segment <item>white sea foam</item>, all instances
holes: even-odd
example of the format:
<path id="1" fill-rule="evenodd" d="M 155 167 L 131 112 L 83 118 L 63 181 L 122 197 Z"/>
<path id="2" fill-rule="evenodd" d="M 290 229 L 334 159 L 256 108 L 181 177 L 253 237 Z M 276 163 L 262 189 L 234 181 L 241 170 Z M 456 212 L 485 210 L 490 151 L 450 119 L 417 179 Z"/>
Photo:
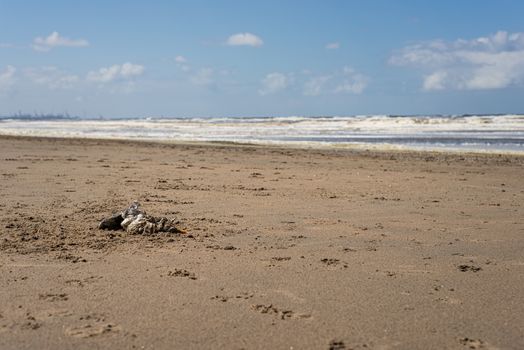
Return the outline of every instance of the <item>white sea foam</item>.
<path id="1" fill-rule="evenodd" d="M 299 116 L 252 118 L 163 118 L 125 119 L 51 119 L 47 120 L 11 119 L 0 120 L 0 134 L 66 137 L 134 139 L 172 141 L 213 141 L 246 142 L 262 144 L 282 144 L 305 145 L 311 147 L 343 147 L 350 146 L 379 148 L 389 147 L 423 149 L 454 149 L 497 152 L 506 151 L 524 153 L 524 115 L 515 115 L 423 116 L 397 116 L 373 115 L 364 116 L 303 117 Z"/>

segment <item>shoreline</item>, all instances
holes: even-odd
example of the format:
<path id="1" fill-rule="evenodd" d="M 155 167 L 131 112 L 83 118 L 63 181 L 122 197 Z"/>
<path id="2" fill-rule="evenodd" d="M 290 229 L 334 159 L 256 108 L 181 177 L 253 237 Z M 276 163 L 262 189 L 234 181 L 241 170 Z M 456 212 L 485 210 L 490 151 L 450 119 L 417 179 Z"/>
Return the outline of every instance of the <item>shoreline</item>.
<path id="1" fill-rule="evenodd" d="M 309 152 L 328 153 L 353 156 L 357 156 L 377 158 L 385 158 L 397 155 L 408 158 L 419 159 L 434 158 L 434 160 L 440 159 L 453 160 L 475 159 L 480 161 L 484 159 L 504 159 L 504 162 L 515 162 L 519 163 L 524 162 L 524 153 L 516 152 L 467 151 L 457 150 L 427 150 L 392 148 L 374 148 L 343 146 L 343 147 L 332 146 L 320 147 L 315 147 L 307 145 L 246 143 L 227 141 L 180 141 L 141 139 L 117 138 L 66 137 L 14 135 L 0 134 L 0 139 L 41 140 L 50 140 L 76 143 L 74 142 L 99 144 L 101 143 L 130 145 L 135 144 L 148 146 L 194 147 L 245 148 L 283 150 L 292 150 Z"/>

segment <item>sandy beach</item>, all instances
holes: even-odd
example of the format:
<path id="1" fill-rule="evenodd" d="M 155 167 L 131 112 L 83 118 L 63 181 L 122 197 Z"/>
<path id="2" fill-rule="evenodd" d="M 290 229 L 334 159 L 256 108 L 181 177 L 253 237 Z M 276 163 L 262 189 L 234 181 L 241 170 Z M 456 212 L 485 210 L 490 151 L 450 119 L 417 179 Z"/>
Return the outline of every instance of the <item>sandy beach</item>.
<path id="1" fill-rule="evenodd" d="M 123 141 L 31 138 L 1 136 L 0 149 L 0 349 L 426 349 L 524 349 L 524 156 L 300 149 L 224 144 L 169 144 Z M 148 213 L 177 219 L 185 234 L 128 235 L 123 231 L 98 230 L 99 220 L 130 205 L 136 199 Z"/>

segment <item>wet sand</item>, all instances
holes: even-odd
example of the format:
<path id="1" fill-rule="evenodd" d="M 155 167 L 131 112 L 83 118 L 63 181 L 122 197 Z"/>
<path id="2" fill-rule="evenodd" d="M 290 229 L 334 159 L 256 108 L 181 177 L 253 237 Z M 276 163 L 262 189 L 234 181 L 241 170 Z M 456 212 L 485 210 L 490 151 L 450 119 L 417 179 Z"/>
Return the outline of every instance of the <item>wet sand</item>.
<path id="1" fill-rule="evenodd" d="M 445 349 L 523 349 L 524 341 L 524 157 L 424 153 L 308 150 L 232 145 L 164 144 L 137 142 L 1 137 L 0 149 L 0 349 L 188 349 Z M 186 234 L 128 235 L 122 231 L 98 230 L 99 220 L 129 205 L 136 199 L 149 214 L 177 218 Z"/>

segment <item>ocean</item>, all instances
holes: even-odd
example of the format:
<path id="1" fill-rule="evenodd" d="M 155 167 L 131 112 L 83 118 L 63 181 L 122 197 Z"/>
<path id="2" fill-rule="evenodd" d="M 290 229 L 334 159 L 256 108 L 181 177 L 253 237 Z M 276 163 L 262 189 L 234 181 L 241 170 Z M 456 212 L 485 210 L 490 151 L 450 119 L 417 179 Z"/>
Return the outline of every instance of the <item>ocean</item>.
<path id="1" fill-rule="evenodd" d="M 361 115 L 355 116 L 304 117 L 300 116 L 278 117 L 184 118 L 105 118 L 9 117 L 0 118 L 0 134 L 32 136 L 144 140 L 224 142 L 283 145 L 291 145 L 301 147 L 327 148 L 394 149 L 440 151 L 463 151 L 524 154 L 524 115 L 472 115 L 426 116 Z"/>

